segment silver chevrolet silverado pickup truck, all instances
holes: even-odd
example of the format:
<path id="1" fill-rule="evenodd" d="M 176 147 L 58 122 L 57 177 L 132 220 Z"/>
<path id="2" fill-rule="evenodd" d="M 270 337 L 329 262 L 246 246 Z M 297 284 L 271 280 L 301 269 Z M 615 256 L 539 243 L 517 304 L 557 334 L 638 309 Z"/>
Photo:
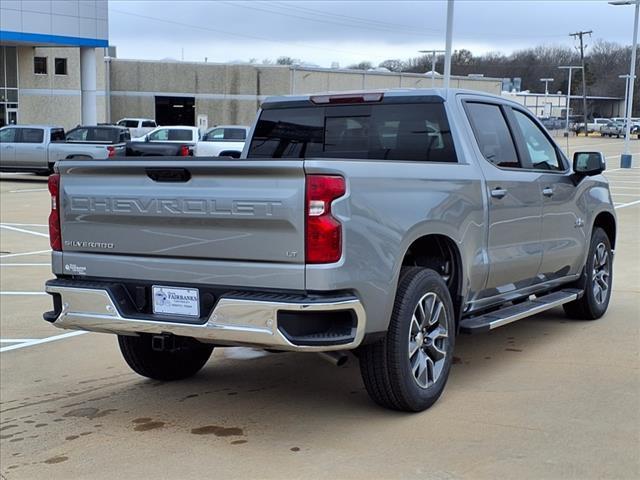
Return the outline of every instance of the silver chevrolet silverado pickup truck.
<path id="1" fill-rule="evenodd" d="M 282 97 L 266 99 L 239 160 L 214 158 L 77 161 L 59 161 L 49 183 L 53 203 L 49 223 L 54 278 L 46 283 L 55 307 L 43 317 L 57 327 L 117 334 L 122 355 L 133 370 L 145 377 L 166 380 L 187 378 L 202 369 L 215 347 L 241 345 L 280 351 L 319 352 L 338 360 L 349 350 L 359 359 L 364 385 L 374 401 L 386 408 L 421 412 L 439 399 L 449 375 L 457 333 L 481 333 L 560 305 L 571 318 L 597 319 L 605 313 L 611 296 L 613 251 L 616 240 L 616 218 L 600 152 L 576 152 L 571 163 L 528 109 L 502 98 L 476 92 L 430 89 Z"/>

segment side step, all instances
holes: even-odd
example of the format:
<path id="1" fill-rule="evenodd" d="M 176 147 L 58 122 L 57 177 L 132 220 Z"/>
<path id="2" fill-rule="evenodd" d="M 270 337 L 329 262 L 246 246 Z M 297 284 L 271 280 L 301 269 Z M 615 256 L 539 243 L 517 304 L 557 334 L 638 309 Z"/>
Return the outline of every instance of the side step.
<path id="1" fill-rule="evenodd" d="M 564 304 L 581 297 L 582 291 L 578 289 L 565 289 L 514 305 L 502 308 L 479 316 L 463 319 L 460 321 L 460 332 L 470 334 L 483 333 L 496 328 L 516 321 Z"/>

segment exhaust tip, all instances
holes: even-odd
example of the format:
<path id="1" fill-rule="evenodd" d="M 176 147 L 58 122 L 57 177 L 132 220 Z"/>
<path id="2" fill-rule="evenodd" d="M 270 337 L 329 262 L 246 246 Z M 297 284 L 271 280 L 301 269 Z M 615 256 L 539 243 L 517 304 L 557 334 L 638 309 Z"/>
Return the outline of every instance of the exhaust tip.
<path id="1" fill-rule="evenodd" d="M 320 352 L 319 355 L 324 359 L 329 362 L 333 365 L 337 367 L 341 367 L 347 363 L 349 359 L 348 355 L 344 352 L 334 352 L 330 351 L 328 352 Z"/>

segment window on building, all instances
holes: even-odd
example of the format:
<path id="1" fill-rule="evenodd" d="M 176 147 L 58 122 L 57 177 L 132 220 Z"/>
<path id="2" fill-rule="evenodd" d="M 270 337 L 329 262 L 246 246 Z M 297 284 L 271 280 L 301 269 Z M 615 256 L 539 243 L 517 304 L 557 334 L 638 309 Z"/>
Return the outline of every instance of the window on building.
<path id="1" fill-rule="evenodd" d="M 67 59 L 65 58 L 55 58 L 55 74 L 58 75 L 67 75 Z"/>
<path id="2" fill-rule="evenodd" d="M 47 57 L 43 57 L 38 56 L 34 57 L 34 74 L 42 74 L 46 75 L 47 73 Z"/>

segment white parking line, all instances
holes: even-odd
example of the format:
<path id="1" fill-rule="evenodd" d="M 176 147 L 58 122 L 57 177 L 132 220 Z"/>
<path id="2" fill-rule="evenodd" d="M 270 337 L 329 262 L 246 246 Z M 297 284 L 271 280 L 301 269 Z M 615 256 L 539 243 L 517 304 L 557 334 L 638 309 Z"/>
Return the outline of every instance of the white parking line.
<path id="1" fill-rule="evenodd" d="M 6 229 L 22 233 L 25 233 L 33 235 L 42 237 L 49 238 L 49 235 L 40 232 L 36 232 L 15 227 L 4 224 L 0 224 L 0 228 Z"/>
<path id="2" fill-rule="evenodd" d="M 4 263 L 0 263 L 0 268 L 7 267 L 18 267 L 37 266 L 51 266 L 51 263 Z"/>
<path id="3" fill-rule="evenodd" d="M 0 353 L 32 346 L 50 342 L 85 334 L 90 332 L 82 331 L 74 331 L 59 335 L 31 341 L 8 346 L 0 348 Z"/>
<path id="4" fill-rule="evenodd" d="M 45 188 L 39 188 L 35 189 L 24 189 L 14 190 L 10 190 L 9 193 L 22 193 L 33 192 L 46 191 L 49 189 Z"/>
<path id="5" fill-rule="evenodd" d="M 0 343 L 23 343 L 36 341 L 38 339 L 0 339 Z"/>
<path id="6" fill-rule="evenodd" d="M 9 223 L 3 222 L 2 225 L 10 226 L 25 227 L 48 227 L 48 225 L 46 224 L 35 224 L 15 223 Z"/>
<path id="7" fill-rule="evenodd" d="M 40 292 L 10 291 L 0 291 L 0 295 L 4 296 L 4 295 L 8 296 L 12 295 L 21 296 L 45 295 L 48 293 L 44 292 Z"/>
<path id="8" fill-rule="evenodd" d="M 40 254 L 52 252 L 50 251 L 52 250 L 48 249 L 46 250 L 35 251 L 22 253 L 8 254 L 0 255 L 0 258 L 8 258 L 13 257 L 24 256 Z"/>
<path id="9" fill-rule="evenodd" d="M 636 200 L 638 201 L 634 201 L 627 203 L 621 204 L 614 207 L 615 209 L 619 209 L 624 208 L 635 205 L 640 204 L 640 200 Z"/>
<path id="10" fill-rule="evenodd" d="M 633 197 L 640 197 L 640 194 L 625 193 L 613 192 L 612 191 L 612 195 L 619 196 L 623 196 L 628 197 L 626 196 Z"/>

